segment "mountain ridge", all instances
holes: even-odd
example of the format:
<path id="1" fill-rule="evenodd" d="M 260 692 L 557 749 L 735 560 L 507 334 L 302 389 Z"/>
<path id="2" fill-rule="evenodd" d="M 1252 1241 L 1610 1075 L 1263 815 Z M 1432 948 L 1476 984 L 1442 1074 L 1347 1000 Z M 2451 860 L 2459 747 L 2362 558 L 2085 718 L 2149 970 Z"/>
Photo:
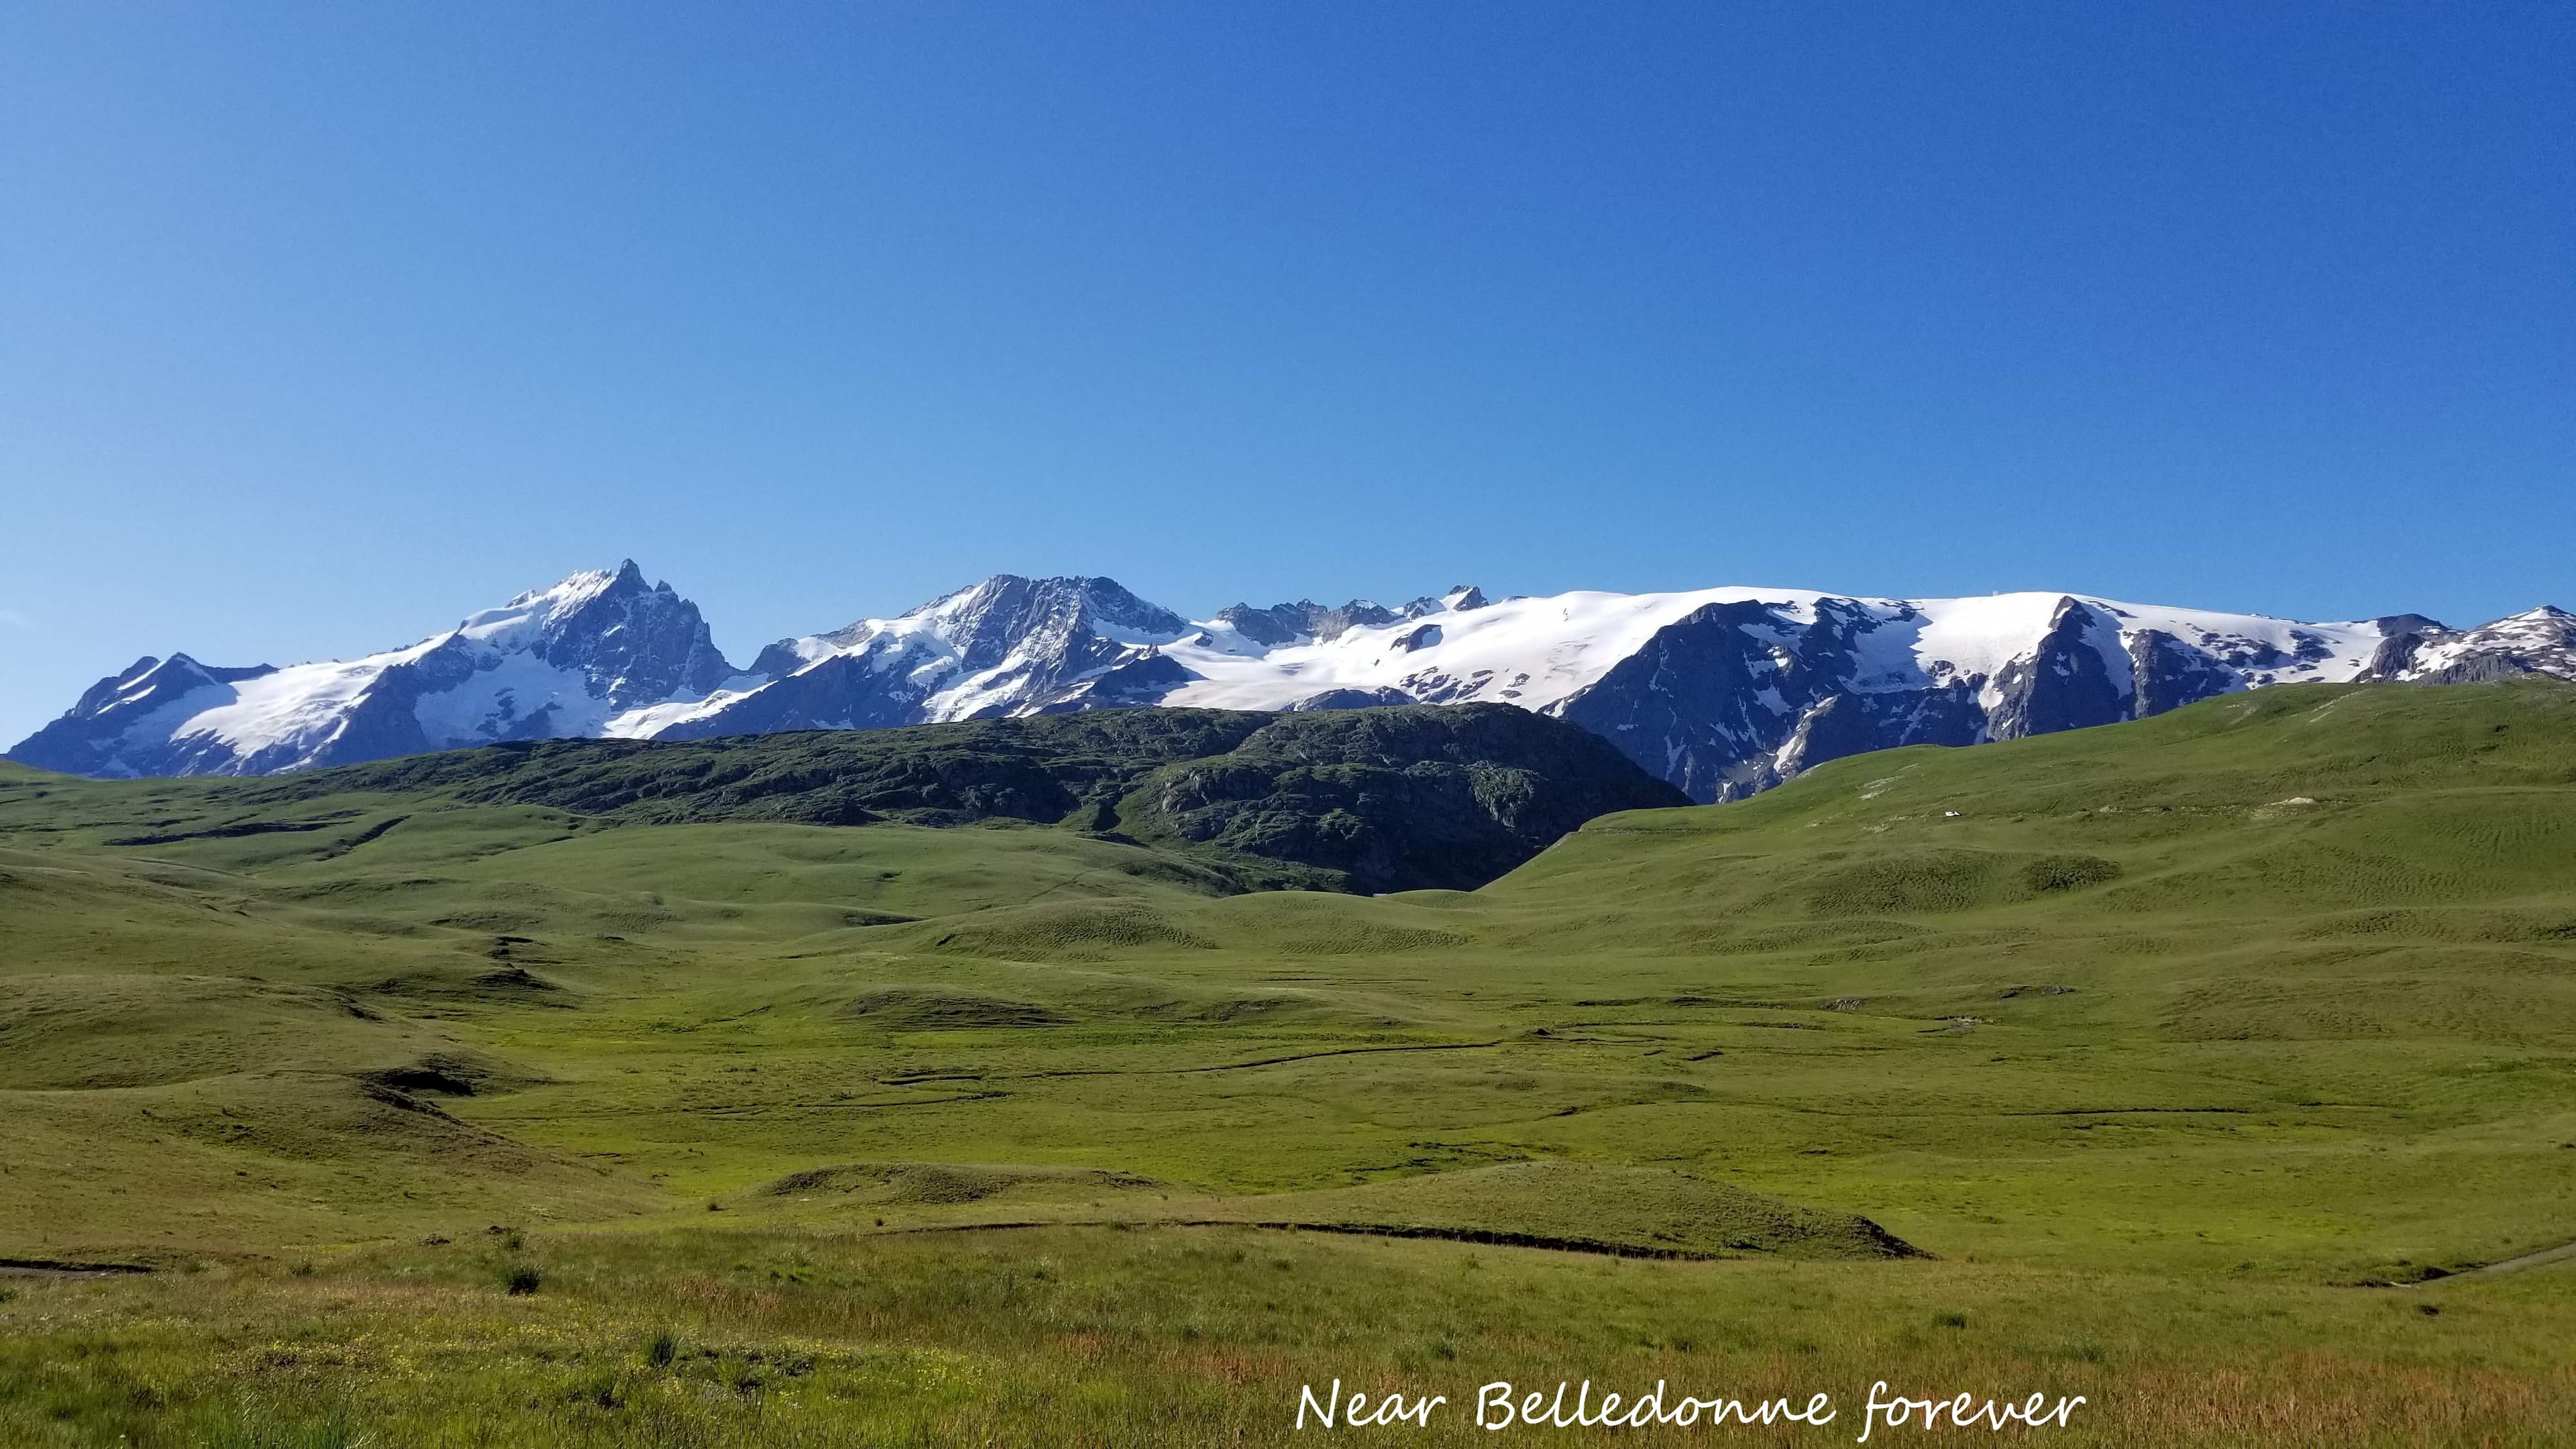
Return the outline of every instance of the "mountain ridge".
<path id="1" fill-rule="evenodd" d="M 352 660 L 223 669 L 178 652 L 112 674 L 8 755 L 24 764 L 84 775 L 268 774 L 511 740 L 600 737 L 679 740 L 818 729 L 852 729 L 1151 705 L 1285 712 L 1480 701 L 1512 704 L 1579 723 L 1696 800 L 1740 799 L 1833 757 L 1908 744 L 1966 745 L 2150 716 L 2214 695 L 2295 682 L 2472 682 L 2534 673 L 2576 678 L 2576 616 L 2548 605 L 2466 630 L 2411 613 L 2323 624 L 2043 592 L 1912 600 L 1742 586 L 1657 594 L 1585 592 L 1494 600 L 1465 584 L 1405 603 L 1232 605 L 1199 622 L 1143 599 L 1108 577 L 996 575 L 896 616 L 774 641 L 743 670 L 724 659 L 696 606 L 628 561 L 529 592 L 408 647 Z"/>

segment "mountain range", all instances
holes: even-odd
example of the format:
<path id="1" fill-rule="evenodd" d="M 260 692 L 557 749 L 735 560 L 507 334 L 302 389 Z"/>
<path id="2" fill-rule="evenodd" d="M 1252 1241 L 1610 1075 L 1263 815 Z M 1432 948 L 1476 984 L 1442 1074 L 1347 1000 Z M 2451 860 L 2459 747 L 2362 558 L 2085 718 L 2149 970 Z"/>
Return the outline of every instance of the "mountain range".
<path id="1" fill-rule="evenodd" d="M 2041 592 L 1913 601 L 1738 586 L 1650 595 L 1588 592 L 1491 600 L 1470 586 L 1390 607 L 1367 601 L 1234 606 L 1194 622 L 1103 578 L 995 576 L 899 615 L 775 642 L 742 668 L 721 655 L 697 606 L 628 563 L 530 592 L 410 646 L 348 661 L 218 668 L 181 654 L 146 658 L 91 687 L 69 711 L 8 753 L 28 766 L 94 776 L 269 774 L 512 740 L 589 737 L 667 739 L 889 726 L 1151 704 L 1276 712 L 1480 701 L 1516 705 L 1584 726 L 1698 801 L 1740 798 L 1836 757 L 1907 744 L 1965 745 L 2145 717 L 2219 694 L 2296 682 L 2465 682 L 2536 673 L 2576 678 L 2576 616 L 2548 606 L 2468 629 L 2409 614 L 2322 624 Z"/>

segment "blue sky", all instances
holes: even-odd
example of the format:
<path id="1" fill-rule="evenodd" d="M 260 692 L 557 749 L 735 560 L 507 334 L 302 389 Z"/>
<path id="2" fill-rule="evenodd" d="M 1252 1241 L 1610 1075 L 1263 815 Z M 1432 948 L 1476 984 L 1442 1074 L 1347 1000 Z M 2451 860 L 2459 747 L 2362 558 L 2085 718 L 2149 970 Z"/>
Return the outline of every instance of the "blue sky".
<path id="1" fill-rule="evenodd" d="M 2576 594 L 2576 6 L 2559 5 L 1299 4 L 118 6 L 22 0 L 0 11 L 0 729 L 12 741 L 140 653 L 280 663 L 402 644 L 521 589 L 629 555 L 703 604 L 729 652 L 902 607 L 994 571 L 1105 573 L 1187 613 L 1247 599 L 1774 583 L 1882 595 L 2053 588 L 2318 618 L 2419 610 L 2466 622 Z"/>

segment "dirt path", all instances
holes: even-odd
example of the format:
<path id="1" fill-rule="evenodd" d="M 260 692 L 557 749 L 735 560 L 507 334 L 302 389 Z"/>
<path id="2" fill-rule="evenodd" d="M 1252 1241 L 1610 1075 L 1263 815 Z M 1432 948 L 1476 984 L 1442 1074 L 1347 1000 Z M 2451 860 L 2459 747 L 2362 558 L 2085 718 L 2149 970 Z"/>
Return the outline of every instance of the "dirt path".
<path id="1" fill-rule="evenodd" d="M 1230 1227 L 1395 1238 L 1423 1238 L 1633 1258 L 1676 1260 L 1712 1260 L 1737 1255 L 1629 1245 L 1592 1239 L 1459 1228 L 1341 1222 L 1319 1222 L 1239 1218 L 1148 1217 L 1134 1218 L 1098 1218 L 1032 1219 L 924 1225 L 885 1230 L 864 1236 L 896 1236 L 968 1233 L 1068 1227 Z"/>
<path id="2" fill-rule="evenodd" d="M 2461 1272 L 2450 1276 L 2461 1278 L 2501 1275 L 2570 1260 L 2576 1260 L 2576 1242 L 2571 1242 Z"/>

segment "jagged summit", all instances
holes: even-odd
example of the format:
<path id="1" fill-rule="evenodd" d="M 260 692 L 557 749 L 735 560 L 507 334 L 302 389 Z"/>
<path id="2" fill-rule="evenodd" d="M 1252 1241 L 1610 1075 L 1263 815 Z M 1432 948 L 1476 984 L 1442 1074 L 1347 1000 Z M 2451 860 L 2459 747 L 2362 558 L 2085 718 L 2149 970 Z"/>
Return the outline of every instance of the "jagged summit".
<path id="1" fill-rule="evenodd" d="M 2456 631 L 2416 616 L 2405 616 L 2409 625 L 2396 630 L 2373 666 L 2369 677 L 2443 683 L 2471 682 L 2531 673 L 2576 677 L 2576 615 L 2550 604 L 2470 629 Z"/>
<path id="2" fill-rule="evenodd" d="M 695 606 L 627 561 L 527 593 L 408 648 L 346 662 L 217 669 L 180 654 L 145 659 L 90 688 L 72 710 L 11 752 L 22 763 L 89 774 L 263 773 L 508 739 L 586 735 L 662 738 L 853 728 L 1153 704 L 1295 711 L 1488 700 L 1559 716 L 1600 734 L 1654 774 L 1707 801 L 1758 791 L 1827 759 L 1900 744 L 1972 744 L 2156 714 L 2217 693 L 2310 681 L 2464 682 L 2538 672 L 2576 679 L 2576 615 L 2548 606 L 2464 630 L 2412 613 L 2319 624 L 2039 592 L 1910 601 L 1752 587 L 1635 595 L 1589 592 L 1493 600 L 1467 585 L 1391 608 L 1366 599 L 1231 606 L 1195 623 L 1103 577 L 993 576 L 897 615 L 776 641 L 738 674 L 715 649 Z"/>
<path id="3" fill-rule="evenodd" d="M 1212 623 L 1224 626 L 1254 644 L 1266 647 L 1303 643 L 1328 642 L 1355 628 L 1383 627 L 1438 611 L 1482 608 L 1487 602 L 1481 591 L 1470 585 L 1455 585 L 1442 596 L 1418 598 L 1394 610 L 1367 599 L 1355 599 L 1334 609 L 1306 600 L 1257 608 L 1240 603 L 1219 611 Z"/>
<path id="4" fill-rule="evenodd" d="M 464 618 L 455 627 L 408 647 L 353 660 L 243 669 L 209 668 L 180 653 L 156 664 L 149 660 L 91 689 L 71 711 L 19 745 L 10 757 L 41 767 L 96 775 L 261 774 L 511 739 L 597 735 L 617 713 L 649 703 L 702 695 L 733 675 L 695 607 L 664 584 L 649 585 L 630 560 L 616 570 L 583 572 Z"/>

